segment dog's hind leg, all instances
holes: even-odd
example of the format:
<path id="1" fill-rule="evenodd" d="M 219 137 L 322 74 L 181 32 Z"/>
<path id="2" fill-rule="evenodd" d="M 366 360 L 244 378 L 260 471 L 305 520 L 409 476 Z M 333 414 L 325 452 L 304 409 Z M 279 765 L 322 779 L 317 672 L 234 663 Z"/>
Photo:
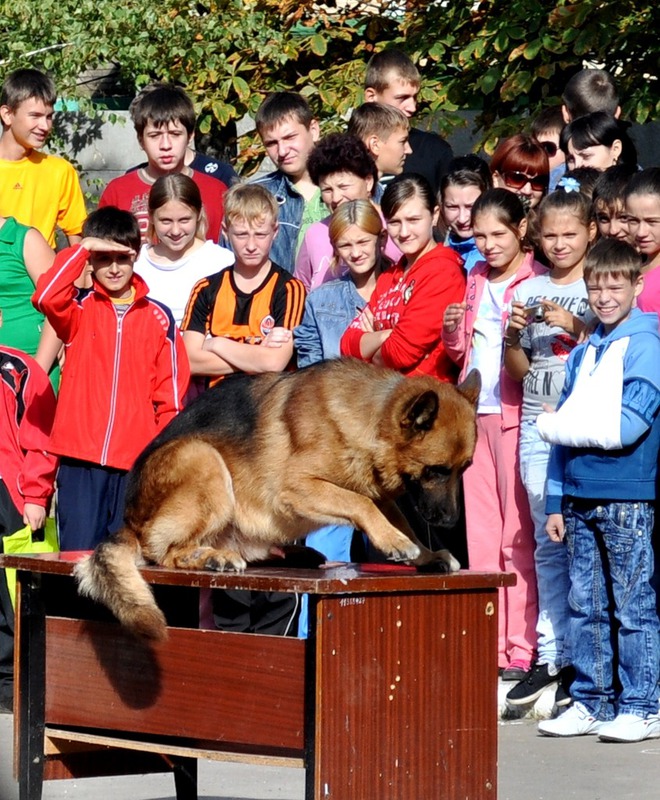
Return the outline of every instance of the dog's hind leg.
<path id="1" fill-rule="evenodd" d="M 414 561 L 420 557 L 422 546 L 394 526 L 379 509 L 372 500 L 364 496 L 322 480 L 307 480 L 299 483 L 294 490 L 281 492 L 280 504 L 300 517 L 327 524 L 341 524 L 347 521 L 363 531 L 375 547 L 394 560 Z"/>
<path id="2" fill-rule="evenodd" d="M 141 531 L 142 550 L 146 558 L 162 566 L 185 569 L 245 569 L 245 561 L 235 548 L 230 546 L 230 534 L 234 511 L 234 501 L 231 477 L 222 456 L 214 446 L 207 442 L 193 438 L 178 441 L 152 455 L 136 503 L 150 511 L 142 514 Z M 153 497 L 150 494 L 150 485 L 154 485 Z M 166 481 L 167 492 L 161 491 Z"/>

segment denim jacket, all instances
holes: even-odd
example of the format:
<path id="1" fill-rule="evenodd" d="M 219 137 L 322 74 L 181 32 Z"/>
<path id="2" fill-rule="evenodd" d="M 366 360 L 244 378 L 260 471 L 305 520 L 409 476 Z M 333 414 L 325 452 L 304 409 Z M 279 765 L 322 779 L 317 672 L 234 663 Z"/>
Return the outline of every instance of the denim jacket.
<path id="1" fill-rule="evenodd" d="M 307 366 L 322 360 L 340 357 L 339 344 L 342 335 L 356 316 L 367 303 L 358 293 L 351 278 L 348 274 L 339 279 L 324 283 L 307 296 L 302 323 L 294 329 L 294 342 L 297 353 L 297 362 L 299 367 Z"/>
<path id="2" fill-rule="evenodd" d="M 270 173 L 253 181 L 267 189 L 276 199 L 279 209 L 279 229 L 272 246 L 270 255 L 272 261 L 293 274 L 295 266 L 297 243 L 305 206 L 305 200 L 297 191 L 286 176 L 278 170 Z"/>

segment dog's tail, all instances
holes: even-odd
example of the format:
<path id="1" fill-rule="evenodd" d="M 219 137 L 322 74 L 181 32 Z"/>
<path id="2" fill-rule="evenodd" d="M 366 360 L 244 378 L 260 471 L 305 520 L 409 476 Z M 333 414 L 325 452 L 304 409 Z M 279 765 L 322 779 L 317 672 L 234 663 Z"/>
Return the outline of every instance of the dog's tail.
<path id="1" fill-rule="evenodd" d="M 77 564 L 74 570 L 79 593 L 105 605 L 126 628 L 139 637 L 160 642 L 167 638 L 166 618 L 156 604 L 153 594 L 137 568 L 141 561 L 140 547 L 136 536 L 129 528 L 125 527 L 98 545 L 92 554 Z"/>

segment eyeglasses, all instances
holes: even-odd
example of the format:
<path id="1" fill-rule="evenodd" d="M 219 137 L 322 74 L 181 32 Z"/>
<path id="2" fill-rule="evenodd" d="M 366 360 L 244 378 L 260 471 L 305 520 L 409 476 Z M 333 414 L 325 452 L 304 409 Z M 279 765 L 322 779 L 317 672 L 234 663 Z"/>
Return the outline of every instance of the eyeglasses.
<path id="1" fill-rule="evenodd" d="M 547 153 L 548 157 L 552 158 L 557 154 L 558 148 L 557 144 L 551 141 L 540 141 L 539 143 Z"/>
<path id="2" fill-rule="evenodd" d="M 515 171 L 505 171 L 501 173 L 506 186 L 515 190 L 521 190 L 528 182 L 533 191 L 544 192 L 548 187 L 548 176 L 535 176 L 531 177 L 521 172 Z"/>

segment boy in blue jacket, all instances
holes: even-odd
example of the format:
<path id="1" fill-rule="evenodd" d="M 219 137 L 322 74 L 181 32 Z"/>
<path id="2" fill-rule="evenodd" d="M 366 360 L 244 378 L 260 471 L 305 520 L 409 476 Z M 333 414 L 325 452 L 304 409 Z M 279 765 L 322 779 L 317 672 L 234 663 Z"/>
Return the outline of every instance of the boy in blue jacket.
<path id="1" fill-rule="evenodd" d="M 569 647 L 576 676 L 570 691 L 574 702 L 562 716 L 539 723 L 539 732 L 553 737 L 597 734 L 602 741 L 629 742 L 660 737 L 660 718 L 658 714 L 658 682 L 660 666 L 660 629 L 652 580 L 654 565 L 652 542 L 656 475 L 660 437 L 660 340 L 657 314 L 644 314 L 633 306 L 643 287 L 640 255 L 625 242 L 604 238 L 587 255 L 584 272 L 590 307 L 601 322 L 588 341 L 576 347 L 568 359 L 566 383 L 556 413 L 542 413 L 536 422 L 543 438 L 553 444 L 548 474 L 546 533 L 555 541 L 567 540 L 570 578 Z M 613 672 L 618 657 L 618 676 Z"/>

